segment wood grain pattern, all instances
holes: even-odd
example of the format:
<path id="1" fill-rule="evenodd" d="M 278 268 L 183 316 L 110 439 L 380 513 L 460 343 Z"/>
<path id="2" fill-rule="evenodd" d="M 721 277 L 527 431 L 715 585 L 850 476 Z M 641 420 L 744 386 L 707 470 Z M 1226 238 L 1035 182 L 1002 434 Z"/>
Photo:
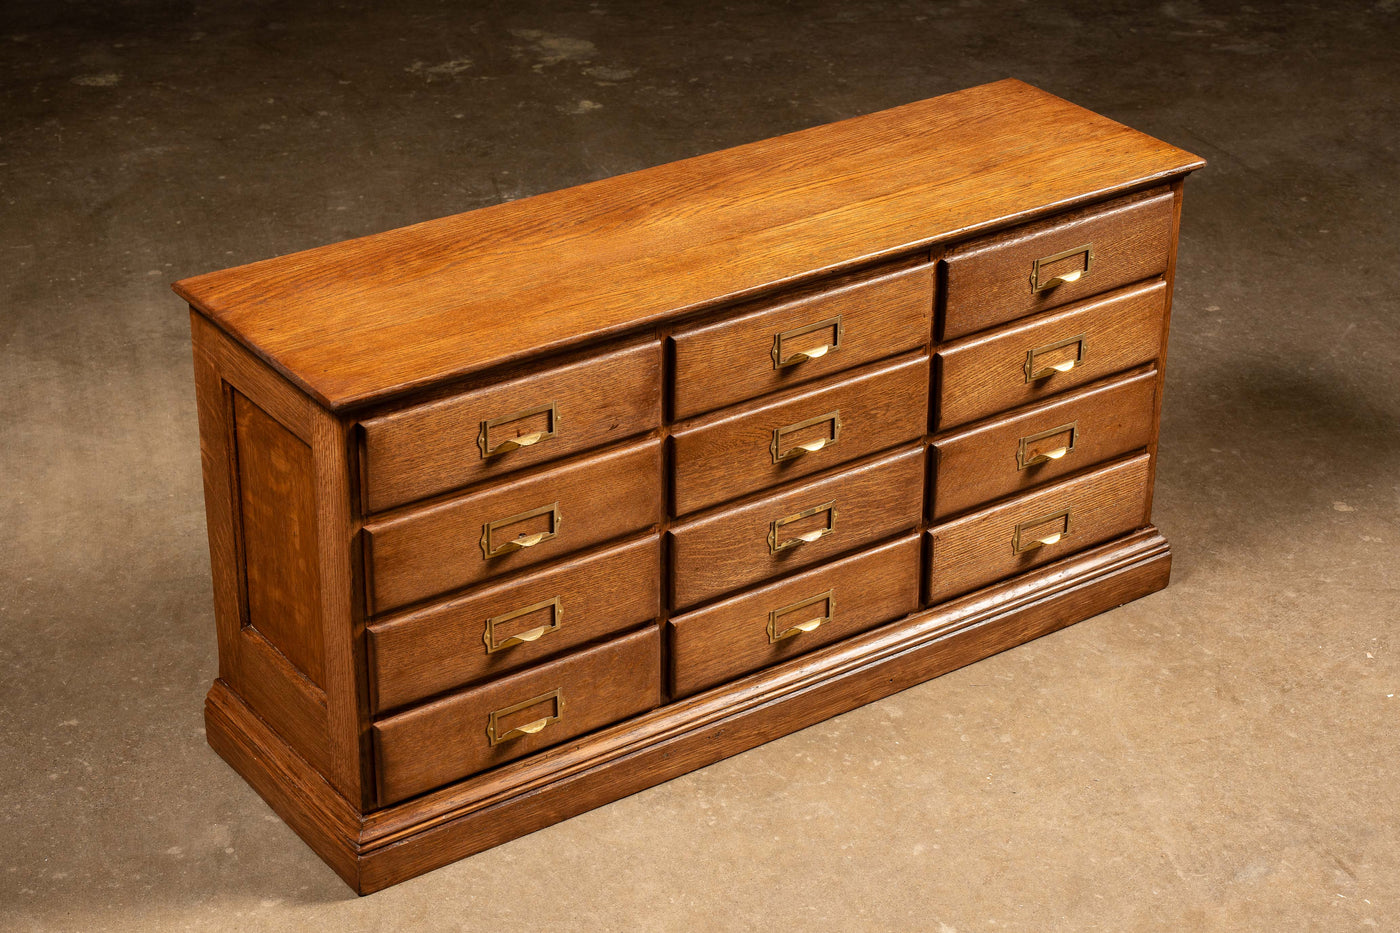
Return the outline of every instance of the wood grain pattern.
<path id="1" fill-rule="evenodd" d="M 318 688 L 323 684 L 323 646 L 319 621 L 320 607 L 313 462 L 311 448 L 236 391 L 232 395 L 247 607 L 247 622 Z"/>
<path id="2" fill-rule="evenodd" d="M 933 303 L 933 266 L 925 262 L 882 268 L 839 285 L 738 308 L 722 320 L 678 332 L 671 337 L 674 360 L 672 397 L 675 418 L 687 418 L 758 396 L 786 389 L 847 369 L 924 346 L 928 340 Z M 808 329 L 819 324 L 820 328 L 781 340 L 781 362 L 796 353 L 834 344 L 836 326 L 840 327 L 840 341 L 826 355 L 778 367 L 774 356 L 775 338 L 788 332 Z"/>
<path id="3" fill-rule="evenodd" d="M 505 674 L 657 618 L 660 610 L 660 539 L 652 536 L 603 551 L 560 562 L 524 576 L 516 576 L 458 598 L 374 623 L 368 629 L 370 671 L 378 711 L 388 710 L 479 679 Z M 550 606 L 520 617 L 492 632 L 495 643 L 550 623 L 559 626 L 538 639 L 488 653 L 484 637 L 486 620 L 558 598 L 558 616 Z"/>
<path id="4" fill-rule="evenodd" d="M 630 175 L 179 283 L 190 309 L 221 667 L 205 708 L 210 741 L 359 892 L 371 891 L 812 723 L 1165 585 L 1171 554 L 1148 520 L 1181 180 L 1200 160 L 1013 81 Z M 1030 262 L 1090 239 L 1096 254 L 1088 274 L 1031 298 Z M 1018 469 L 1017 452 L 1057 450 L 1073 420 L 1075 450 L 1042 466 Z M 775 332 L 789 354 L 831 343 L 841 315 L 841 346 L 775 370 Z M 477 436 L 488 420 L 496 443 L 514 437 L 538 441 L 484 460 Z M 787 428 L 779 453 L 810 443 L 807 455 L 774 465 L 773 429 Z M 483 554 L 483 531 L 494 524 L 500 557 Z"/>
<path id="5" fill-rule="evenodd" d="M 828 380 L 812 387 L 788 392 L 672 430 L 671 439 L 674 463 L 674 511 L 681 516 L 747 493 L 828 469 L 923 436 L 928 426 L 929 359 L 922 356 L 864 370 L 853 376 Z M 784 432 L 779 453 L 784 453 L 800 444 L 827 439 L 828 447 L 803 456 L 774 463 L 772 445 L 775 431 L 814 419 L 826 419 L 798 430 Z M 833 444 L 835 418 L 840 417 L 840 436 Z"/>
<path id="6" fill-rule="evenodd" d="M 915 612 L 919 607 L 918 569 L 921 555 L 918 535 L 911 535 L 758 588 L 700 610 L 670 619 L 666 626 L 671 646 L 670 669 L 673 695 L 680 698 Z M 829 614 L 817 629 L 773 642 L 769 614 L 814 598 L 819 603 L 777 615 L 778 635 L 787 627 Z"/>
<path id="7" fill-rule="evenodd" d="M 1111 201 L 969 242 L 949 250 L 943 260 L 944 289 L 941 302 L 939 339 L 950 340 L 1044 310 L 1158 276 L 1166 270 L 1172 231 L 1172 193 L 1167 187 Z M 1041 281 L 1052 281 L 1058 272 L 1080 271 L 1080 278 L 1035 293 L 1030 281 L 1035 261 L 1087 245 L 1092 247 L 1092 260 L 1086 273 L 1081 259 L 1069 258 L 1042 268 Z"/>
<path id="8" fill-rule="evenodd" d="M 204 707 L 205 732 L 210 747 L 250 784 L 269 806 L 350 886 L 361 894 L 361 837 L 365 825 L 360 811 L 332 787 L 321 771 L 311 765 L 288 744 L 286 738 L 253 713 L 244 700 L 222 680 L 215 680 L 207 695 Z"/>
<path id="9" fill-rule="evenodd" d="M 935 352 L 937 379 L 935 425 L 943 430 L 1054 395 L 1152 361 L 1160 352 L 1166 285 L 1160 281 L 1133 287 L 1030 319 L 1021 323 L 938 347 Z M 1028 351 L 1081 336 L 1085 337 L 1084 360 L 1072 370 L 1027 383 L 1025 368 Z"/>
<path id="10" fill-rule="evenodd" d="M 297 753 L 324 773 L 349 797 L 361 800 L 356 749 L 343 745 L 344 735 L 330 733 L 329 697 L 256 629 L 245 623 L 250 619 L 237 443 L 236 396 L 244 396 L 245 404 L 271 415 L 271 424 L 256 422 L 285 453 L 312 434 L 318 411 L 305 396 L 276 377 L 198 315 L 191 315 L 203 478 L 213 580 L 215 624 L 218 636 L 220 677 L 233 688 L 296 749 Z M 273 453 L 252 451 L 261 436 L 256 430 L 243 435 L 244 456 L 262 457 L 273 468 Z M 277 467 L 281 482 L 307 465 L 299 459 L 295 466 L 287 462 Z M 311 625 L 317 637 L 323 634 L 315 614 L 299 615 L 299 625 Z M 289 637 L 307 641 L 307 634 L 278 620 L 267 623 L 275 631 L 280 623 L 291 630 Z M 346 699 L 352 706 L 357 700 L 352 690 Z"/>
<path id="11" fill-rule="evenodd" d="M 484 491 L 405 514 L 364 524 L 370 570 L 369 601 L 371 614 L 382 613 L 413 602 L 563 556 L 640 530 L 661 521 L 660 441 L 652 440 L 505 481 Z M 484 526 L 557 503 L 561 518 L 556 535 L 532 547 L 487 558 L 481 547 Z M 503 538 L 545 531 L 551 523 L 547 516 L 538 516 L 505 529 Z"/>
<path id="12" fill-rule="evenodd" d="M 1143 454 L 938 525 L 928 531 L 931 544 L 927 593 L 932 605 L 1134 530 L 1142 525 L 1142 509 L 1147 490 L 1149 456 Z M 1057 543 L 1017 553 L 1012 543 L 1019 523 L 1029 525 L 1063 509 L 1069 512 L 1069 530 Z M 1060 526 L 1044 525 L 1046 532 L 1058 531 Z"/>
<path id="13" fill-rule="evenodd" d="M 599 645 L 377 721 L 374 728 L 381 803 L 389 804 L 468 775 L 523 756 L 655 707 L 660 701 L 659 631 L 653 626 Z M 490 714 L 558 689 L 561 698 L 548 705 L 559 712 L 559 718 L 539 732 L 491 745 L 486 730 Z M 542 707 L 520 710 L 517 719 L 503 725 L 520 725 L 541 713 Z"/>
<path id="14" fill-rule="evenodd" d="M 1106 197 L 1202 166 L 1199 158 L 1017 81 L 1009 80 L 601 181 L 181 281 L 175 291 L 332 410 L 377 400 L 478 370 L 624 332 L 784 287 Z"/>
<path id="15" fill-rule="evenodd" d="M 1032 407 L 932 439 L 935 462 L 931 513 L 936 521 L 1146 447 L 1152 438 L 1152 421 L 1158 386 L 1158 373 L 1153 368 L 1083 389 Z M 1031 463 L 1038 454 L 1062 448 L 1072 440 L 1074 448 L 1057 459 Z M 1053 432 L 1039 441 L 1022 441 Z M 1073 424 L 1072 432 L 1060 429 Z"/>
<path id="16" fill-rule="evenodd" d="M 1026 576 L 818 650 L 600 732 L 582 742 L 565 745 L 401 805 L 368 815 L 361 838 L 360 891 L 370 892 L 579 813 L 753 747 L 1102 612 L 1166 586 L 1171 555 L 1163 538 L 1151 530 L 1034 571 Z"/>
<path id="17" fill-rule="evenodd" d="M 1167 584 L 1171 560 L 1166 541 L 1151 528 L 1033 571 L 1022 577 L 773 667 L 724 686 L 422 796 L 361 816 L 218 680 L 206 700 L 205 719 L 210 744 L 357 893 L 368 894 L 756 746 L 1158 590 Z"/>
<path id="18" fill-rule="evenodd" d="M 378 511 L 567 456 L 652 430 L 661 420 L 661 350 L 659 342 L 647 341 L 482 389 L 385 414 L 362 422 L 365 467 L 363 477 L 367 511 Z M 485 457 L 479 444 L 482 423 L 552 403 L 556 406 L 554 417 L 541 414 L 493 427 L 488 436 L 492 449 L 503 440 L 547 429 L 546 420 L 558 420 L 554 435 L 529 446 Z"/>
<path id="19" fill-rule="evenodd" d="M 1147 498 L 1144 504 L 1144 521 L 1150 521 L 1155 491 L 1155 480 L 1158 463 L 1157 451 L 1159 440 L 1163 394 L 1165 386 L 1165 369 L 1179 240 L 1179 232 L 1184 193 L 1185 177 L 1173 180 L 1171 184 L 1174 198 L 1171 242 L 1167 269 L 1164 277 L 1166 289 L 1157 363 L 1159 384 L 1151 428 L 1151 439 L 1148 449 L 1151 459 Z"/>
<path id="20" fill-rule="evenodd" d="M 922 497 L 925 457 L 922 448 L 911 448 L 737 507 L 672 526 L 669 530 L 671 549 L 671 596 L 674 609 L 683 609 L 758 581 L 792 571 L 844 554 L 917 526 L 923 511 Z M 799 546 L 772 552 L 769 541 L 773 521 L 826 504 L 831 503 L 837 514 L 831 533 Z M 828 520 L 823 512 L 806 521 L 783 526 L 783 537 L 813 530 Z"/>

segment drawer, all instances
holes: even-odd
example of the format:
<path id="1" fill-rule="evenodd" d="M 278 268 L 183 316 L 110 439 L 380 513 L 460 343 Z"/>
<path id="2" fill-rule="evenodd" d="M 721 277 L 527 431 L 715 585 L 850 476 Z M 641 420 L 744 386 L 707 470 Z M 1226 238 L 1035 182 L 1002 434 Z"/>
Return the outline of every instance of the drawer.
<path id="1" fill-rule="evenodd" d="M 1149 455 L 1143 454 L 939 525 L 927 532 L 931 540 L 928 588 L 930 603 L 937 603 L 1145 526 L 1149 475 Z"/>
<path id="2" fill-rule="evenodd" d="M 821 471 L 923 436 L 927 430 L 927 414 L 929 359 L 922 356 L 879 367 L 851 378 L 802 391 L 791 392 L 726 415 L 681 428 L 673 433 L 675 511 L 681 515 L 779 483 Z"/>
<path id="3" fill-rule="evenodd" d="M 1145 447 L 1151 441 L 1158 375 L 1154 369 L 1098 384 L 1055 400 L 934 439 L 932 514 L 936 521 Z"/>
<path id="4" fill-rule="evenodd" d="M 677 418 L 689 417 L 926 345 L 930 340 L 933 299 L 933 267 L 926 263 L 797 297 L 719 322 L 681 331 L 672 337 L 674 357 L 674 411 Z"/>
<path id="5" fill-rule="evenodd" d="M 943 259 L 944 293 L 939 339 L 953 339 L 1018 318 L 1166 273 L 1174 224 L 1173 194 L 1166 188 L 1133 195 L 965 243 L 950 250 Z"/>
<path id="6" fill-rule="evenodd" d="M 919 536 L 912 535 L 819 567 L 668 621 L 672 690 L 677 697 L 683 697 L 873 627 L 905 616 L 919 609 Z"/>
<path id="7" fill-rule="evenodd" d="M 653 340 L 568 365 L 367 420 L 361 423 L 363 442 L 363 483 L 366 511 L 375 512 L 650 431 L 661 422 L 661 347 Z"/>
<path id="8" fill-rule="evenodd" d="M 921 519 L 925 473 L 924 451 L 916 447 L 736 508 L 676 525 L 671 527 L 672 606 L 680 610 L 778 575 L 825 561 L 916 527 Z"/>
<path id="9" fill-rule="evenodd" d="M 660 538 L 653 536 L 615 548 L 560 562 L 521 577 L 513 577 L 465 596 L 368 626 L 369 666 L 376 712 L 396 708 L 468 683 L 510 672 L 577 647 L 644 624 L 659 616 Z"/>
<path id="10" fill-rule="evenodd" d="M 1052 396 L 1156 359 L 1160 355 L 1166 304 L 1166 285 L 1156 281 L 1071 307 L 1018 325 L 944 346 L 935 351 L 938 384 L 935 423 L 939 431 Z"/>
<path id="11" fill-rule="evenodd" d="M 390 804 L 657 707 L 660 701 L 659 631 L 654 626 L 376 721 L 372 729 L 380 805 Z"/>
<path id="12" fill-rule="evenodd" d="M 660 442 L 654 440 L 507 481 L 494 488 L 398 516 L 365 524 L 369 611 L 375 614 L 540 563 L 652 526 L 661 520 Z"/>

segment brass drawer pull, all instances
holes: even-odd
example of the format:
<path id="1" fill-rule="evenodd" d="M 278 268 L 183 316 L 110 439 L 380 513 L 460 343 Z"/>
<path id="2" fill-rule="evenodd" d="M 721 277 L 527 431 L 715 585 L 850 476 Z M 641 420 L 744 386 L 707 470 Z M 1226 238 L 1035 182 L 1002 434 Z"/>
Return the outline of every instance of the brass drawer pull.
<path id="1" fill-rule="evenodd" d="M 561 720 L 564 712 L 564 700 L 561 689 L 555 689 L 539 696 L 490 713 L 488 717 L 487 732 L 489 743 L 493 747 L 499 744 L 539 733 L 548 726 Z M 499 722 L 502 718 L 519 711 L 546 702 L 553 702 L 553 713 L 520 726 L 512 728 L 502 734 L 498 734 Z"/>
<path id="2" fill-rule="evenodd" d="M 1069 372 L 1084 361 L 1087 347 L 1086 334 L 1081 334 L 1073 337 L 1027 351 L 1026 360 L 1024 365 L 1025 381 L 1029 383 L 1061 373 Z M 1063 359 L 1053 363 L 1043 363 L 1043 358 L 1057 351 L 1062 350 L 1074 345 L 1075 350 L 1072 358 Z"/>
<path id="3" fill-rule="evenodd" d="M 810 454 L 835 445 L 839 441 L 842 428 L 842 424 L 839 410 L 772 430 L 770 449 L 773 463 L 776 464 Z M 823 423 L 830 423 L 831 427 L 829 435 L 809 442 L 799 444 L 783 449 L 783 442 L 786 435 Z"/>
<path id="4" fill-rule="evenodd" d="M 1059 543 L 1062 539 L 1070 534 L 1071 524 L 1070 510 L 1065 509 L 1031 520 L 1016 524 L 1013 540 L 1013 551 L 1018 554 Z"/>
<path id="5" fill-rule="evenodd" d="M 523 644 L 535 642 L 545 635 L 558 630 L 562 625 L 562 603 L 560 597 L 556 597 L 486 619 L 483 638 L 488 654 Z M 526 631 L 512 635 L 498 642 L 494 639 L 496 627 L 546 608 L 551 609 L 550 622 Z"/>
<path id="6" fill-rule="evenodd" d="M 555 436 L 558 429 L 559 419 L 556 402 L 550 402 L 543 405 L 525 409 L 508 415 L 481 421 L 478 443 L 483 460 L 515 450 L 531 446 Z M 493 428 L 524 420 L 542 414 L 547 415 L 547 426 L 542 430 L 500 441 L 493 445 L 490 435 Z"/>
<path id="7" fill-rule="evenodd" d="M 835 616 L 834 590 L 828 590 L 823 593 L 791 604 L 787 606 L 770 611 L 767 626 L 768 638 L 771 644 L 802 634 L 812 632 Z M 819 603 L 825 603 L 825 610 L 823 614 L 787 627 L 779 632 L 779 618 Z"/>
<path id="8" fill-rule="evenodd" d="M 489 559 L 535 546 L 556 536 L 562 523 L 562 515 L 559 509 L 559 503 L 555 503 L 492 522 L 484 524 L 480 544 L 485 558 Z M 527 534 L 521 534 L 507 540 L 497 543 L 495 537 L 500 529 L 542 515 L 550 515 L 550 523 L 549 530 Z"/>
<path id="9" fill-rule="evenodd" d="M 838 314 L 834 317 L 808 325 L 775 334 L 771 353 L 774 371 L 806 361 L 819 359 L 841 347 L 844 333 L 842 315 Z M 811 349 L 794 352 L 785 356 L 784 342 L 822 330 L 830 330 L 832 334 L 830 342 Z"/>
<path id="10" fill-rule="evenodd" d="M 1025 436 L 1020 439 L 1017 454 L 1018 470 L 1023 470 L 1035 465 L 1058 460 L 1075 449 L 1079 431 L 1077 420 L 1048 430 Z M 1037 447 L 1038 442 L 1053 438 L 1058 438 L 1062 435 L 1067 435 L 1063 443 L 1042 450 Z"/>
<path id="11" fill-rule="evenodd" d="M 835 500 L 771 521 L 768 536 L 770 554 L 812 543 L 833 532 L 837 515 Z M 827 513 L 826 526 L 785 539 L 780 540 L 780 531 L 784 526 L 823 513 Z"/>
<path id="12" fill-rule="evenodd" d="M 1035 260 L 1030 280 L 1032 292 L 1037 293 L 1079 280 L 1090 271 L 1093 258 L 1092 244 L 1087 244 Z M 1054 275 L 1043 281 L 1040 279 L 1041 267 L 1078 256 L 1083 255 L 1083 267 L 1067 273 Z"/>

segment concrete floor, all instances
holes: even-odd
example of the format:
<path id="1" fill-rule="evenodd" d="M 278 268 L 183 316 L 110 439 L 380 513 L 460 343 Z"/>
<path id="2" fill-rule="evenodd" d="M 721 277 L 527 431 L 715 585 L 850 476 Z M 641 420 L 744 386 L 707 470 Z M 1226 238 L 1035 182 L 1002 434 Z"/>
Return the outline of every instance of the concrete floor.
<path id="1" fill-rule="evenodd" d="M 0 928 L 7 930 L 938 930 L 1400 930 L 1400 240 L 1396 156 L 1400 135 L 1400 3 L 1341 4 L 865 3 L 454 3 L 10 2 L 0 12 L 0 781 Z M 1005 77 L 1017 76 L 1203 155 L 1212 164 L 1188 184 L 1156 513 L 1176 549 L 1176 578 L 1168 591 L 741 756 L 359 901 L 204 744 L 200 706 L 216 664 L 187 321 L 167 284 L 178 277 L 536 193 Z"/>

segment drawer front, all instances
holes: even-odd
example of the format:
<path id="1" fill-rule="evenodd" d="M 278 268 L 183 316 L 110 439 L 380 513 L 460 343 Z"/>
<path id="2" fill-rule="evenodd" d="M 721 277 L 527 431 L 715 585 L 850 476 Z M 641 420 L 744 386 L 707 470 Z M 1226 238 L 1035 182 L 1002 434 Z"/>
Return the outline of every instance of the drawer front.
<path id="1" fill-rule="evenodd" d="M 1146 524 L 1146 506 L 1149 477 L 1149 455 L 1143 454 L 1133 458 L 930 528 L 931 549 L 928 585 L 931 604 L 940 602 L 1132 531 Z"/>
<path id="2" fill-rule="evenodd" d="M 685 514 L 774 484 L 824 470 L 923 436 L 927 429 L 929 359 L 920 357 L 882 367 L 847 380 L 784 396 L 724 417 L 690 426 L 673 433 L 675 460 L 675 513 Z"/>
<path id="3" fill-rule="evenodd" d="M 938 383 L 935 423 L 939 431 L 1051 396 L 1156 359 L 1160 355 L 1167 286 L 1157 281 L 1090 301 L 999 331 L 944 346 L 936 352 Z"/>
<path id="4" fill-rule="evenodd" d="M 673 526 L 670 531 L 672 550 L 672 606 L 680 610 L 767 579 L 844 554 L 918 526 L 922 513 L 925 461 L 923 449 L 914 448 L 734 509 Z"/>
<path id="5" fill-rule="evenodd" d="M 654 525 L 661 519 L 660 442 L 654 440 L 510 481 L 485 491 L 404 515 L 366 524 L 369 610 L 375 614 L 565 555 Z"/>
<path id="6" fill-rule="evenodd" d="M 471 682 L 517 670 L 579 646 L 641 625 L 659 616 L 660 538 L 654 536 L 602 552 L 568 560 L 519 578 L 514 578 L 453 600 L 370 625 L 367 630 L 370 671 L 376 712 L 396 708 Z"/>
<path id="7" fill-rule="evenodd" d="M 1167 267 L 1174 222 L 1173 194 L 1161 188 L 1145 195 L 1135 195 L 966 243 L 950 250 L 944 259 L 945 299 L 939 339 L 951 339 L 1165 273 Z"/>
<path id="8" fill-rule="evenodd" d="M 660 701 L 659 631 L 652 627 L 376 721 L 373 728 L 380 805 L 387 805 L 657 707 Z"/>
<path id="9" fill-rule="evenodd" d="M 672 685 L 676 697 L 683 697 L 911 613 L 918 609 L 919 536 L 910 536 L 810 570 L 669 621 Z"/>
<path id="10" fill-rule="evenodd" d="M 924 346 L 930 340 L 933 299 L 932 265 L 924 264 L 799 297 L 750 313 L 674 334 L 674 416 L 685 418 L 790 387 L 849 368 Z"/>
<path id="11" fill-rule="evenodd" d="M 1158 373 L 1153 369 L 1087 388 L 1032 408 L 934 439 L 933 518 L 941 519 L 1148 446 L 1151 439 Z"/>
<path id="12" fill-rule="evenodd" d="M 653 430 L 661 421 L 661 347 L 654 340 L 559 368 L 363 421 L 364 493 L 367 512 L 375 512 Z"/>

